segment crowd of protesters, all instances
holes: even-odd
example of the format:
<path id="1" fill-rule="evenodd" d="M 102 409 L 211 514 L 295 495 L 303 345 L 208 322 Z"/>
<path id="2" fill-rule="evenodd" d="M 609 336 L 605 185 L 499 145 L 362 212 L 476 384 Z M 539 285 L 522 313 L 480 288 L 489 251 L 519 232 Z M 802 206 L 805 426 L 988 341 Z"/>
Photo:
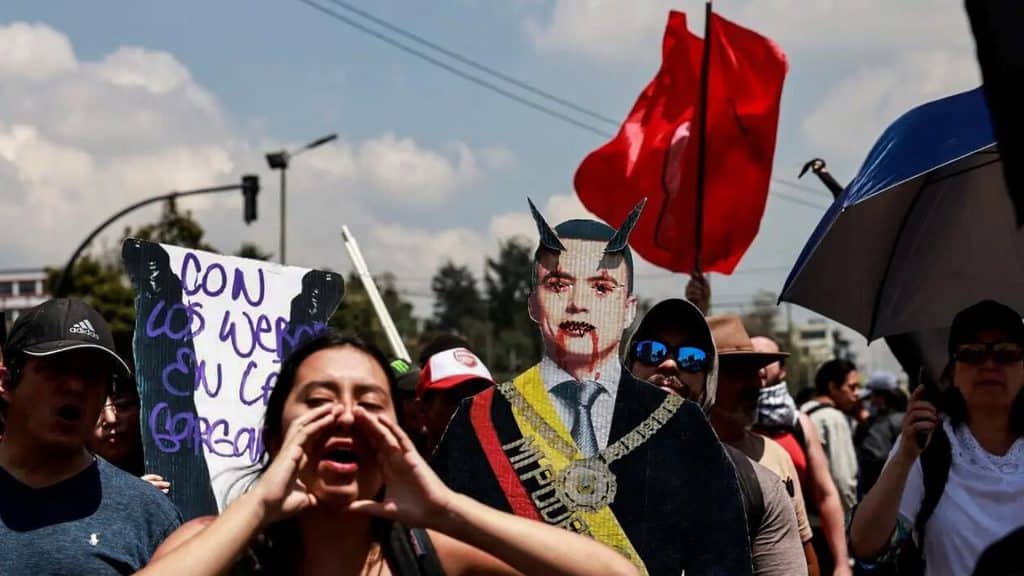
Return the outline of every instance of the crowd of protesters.
<path id="1" fill-rule="evenodd" d="M 117 352 L 103 317 L 79 299 L 53 299 L 22 315 L 11 329 L 0 358 L 0 395 L 4 402 L 0 463 L 0 574 L 178 574 L 186 564 L 190 574 L 252 573 L 411 574 L 628 574 L 636 568 L 613 550 L 583 536 L 494 510 L 448 489 L 425 462 L 462 400 L 496 384 L 489 370 L 464 339 L 448 334 L 428 343 L 416 363 L 389 359 L 357 338 L 326 332 L 301 345 L 284 361 L 265 414 L 266 459 L 257 481 L 219 515 L 185 522 L 165 494 L 175 489 L 154 471 L 145 471 L 139 422 L 139 394 L 128 365 Z M 750 336 L 737 316 L 709 316 L 685 299 L 658 302 L 638 321 L 625 349 L 623 365 L 639 379 L 700 405 L 733 462 L 743 497 L 754 574 L 1015 574 L 1024 571 L 1015 547 L 1024 537 L 1024 329 L 1019 312 L 990 300 L 962 310 L 952 321 L 944 381 L 916 387 L 908 397 L 894 373 L 873 373 L 864 384 L 855 364 L 839 358 L 818 367 L 811 397 L 798 406 L 786 383 L 786 351 L 769 335 Z"/>

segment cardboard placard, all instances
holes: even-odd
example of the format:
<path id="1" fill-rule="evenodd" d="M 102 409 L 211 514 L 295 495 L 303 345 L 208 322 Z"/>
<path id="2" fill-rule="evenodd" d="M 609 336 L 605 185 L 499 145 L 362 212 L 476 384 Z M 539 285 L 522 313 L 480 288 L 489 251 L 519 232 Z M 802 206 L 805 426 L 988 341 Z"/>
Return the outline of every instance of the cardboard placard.
<path id="1" fill-rule="evenodd" d="M 217 512 L 246 488 L 246 478 L 259 468 L 263 454 L 262 417 L 282 359 L 300 343 L 322 330 L 342 299 L 344 284 L 339 274 L 221 255 L 128 238 L 122 246 L 122 257 L 136 293 L 135 364 L 141 403 L 141 422 L 146 472 L 162 475 L 171 485 L 170 496 L 186 519 Z"/>
<path id="2" fill-rule="evenodd" d="M 619 344 L 636 311 L 632 264 L 627 239 L 642 206 L 638 206 L 618 231 L 593 220 L 570 220 L 552 229 L 531 204 L 540 237 L 529 304 L 530 317 L 538 324 L 545 348 L 541 362 L 512 380 L 475 396 L 455 414 L 431 462 L 448 485 L 494 507 L 591 536 L 621 552 L 647 574 L 674 576 L 681 574 L 750 574 L 752 569 L 744 510 L 735 471 L 700 407 L 633 377 L 619 360 Z"/>

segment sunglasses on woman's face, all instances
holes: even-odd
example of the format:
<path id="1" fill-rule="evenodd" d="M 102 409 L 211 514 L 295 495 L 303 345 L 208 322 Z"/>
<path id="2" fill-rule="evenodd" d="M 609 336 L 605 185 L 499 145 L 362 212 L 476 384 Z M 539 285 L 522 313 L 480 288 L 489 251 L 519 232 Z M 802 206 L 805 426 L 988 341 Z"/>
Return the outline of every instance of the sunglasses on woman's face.
<path id="1" fill-rule="evenodd" d="M 659 365 L 669 358 L 673 359 L 682 371 L 690 373 L 706 372 L 708 364 L 708 357 L 704 350 L 698 348 L 685 346 L 672 347 L 658 340 L 642 340 L 634 343 L 633 354 L 634 359 L 645 365 L 653 367 Z"/>
<path id="2" fill-rule="evenodd" d="M 990 357 L 995 363 L 1006 365 L 1015 363 L 1024 360 L 1024 348 L 1015 343 L 1002 342 L 985 344 L 978 343 L 961 345 L 956 351 L 954 356 L 957 361 L 971 365 L 981 365 Z"/>

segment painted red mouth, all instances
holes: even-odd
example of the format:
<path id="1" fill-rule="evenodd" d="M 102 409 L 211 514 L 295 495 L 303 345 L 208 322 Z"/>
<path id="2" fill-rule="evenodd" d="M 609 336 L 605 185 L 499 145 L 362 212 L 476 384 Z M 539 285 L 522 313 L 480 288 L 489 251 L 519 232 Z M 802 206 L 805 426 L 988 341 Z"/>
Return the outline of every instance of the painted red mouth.
<path id="1" fill-rule="evenodd" d="M 560 330 L 572 337 L 581 337 L 591 332 L 596 329 L 593 325 L 585 322 L 571 321 L 565 321 L 559 325 Z"/>

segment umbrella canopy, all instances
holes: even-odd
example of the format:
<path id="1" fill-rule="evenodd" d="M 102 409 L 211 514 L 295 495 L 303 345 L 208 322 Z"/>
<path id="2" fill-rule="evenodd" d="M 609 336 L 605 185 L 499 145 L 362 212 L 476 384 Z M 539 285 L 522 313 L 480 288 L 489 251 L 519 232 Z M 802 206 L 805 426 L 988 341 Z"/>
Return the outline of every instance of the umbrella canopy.
<path id="1" fill-rule="evenodd" d="M 904 114 L 886 130 L 870 152 L 858 175 L 824 215 L 790 273 L 780 299 L 807 307 L 864 334 L 870 341 L 883 336 L 946 327 L 957 311 L 985 298 L 994 298 L 1019 310 L 1024 309 L 1024 234 L 1016 226 L 1014 207 L 1006 188 L 984 95 L 977 89 L 924 104 Z"/>

